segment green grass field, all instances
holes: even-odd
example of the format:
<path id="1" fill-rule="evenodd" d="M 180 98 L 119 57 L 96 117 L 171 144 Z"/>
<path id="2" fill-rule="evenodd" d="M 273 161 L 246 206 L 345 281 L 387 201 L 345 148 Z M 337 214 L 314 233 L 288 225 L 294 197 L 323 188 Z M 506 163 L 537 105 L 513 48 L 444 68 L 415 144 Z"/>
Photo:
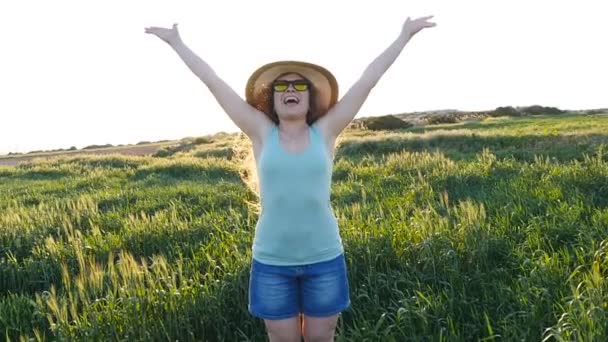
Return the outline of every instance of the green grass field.
<path id="1" fill-rule="evenodd" d="M 346 131 L 336 153 L 331 202 L 339 221 L 348 267 L 352 306 L 342 314 L 337 331 L 337 341 L 608 341 L 608 115 L 562 115 L 548 117 L 492 118 L 481 121 L 412 128 L 401 131 Z M 229 143 L 219 141 L 166 157 L 89 156 L 57 158 L 13 167 L 0 167 L 0 335 L 8 340 L 145 341 L 265 341 L 264 323 L 247 313 L 247 292 L 252 242 L 257 215 L 247 204 L 258 200 L 240 178 L 242 166 L 237 153 L 228 153 L 226 148 L 239 142 L 231 137 Z"/>

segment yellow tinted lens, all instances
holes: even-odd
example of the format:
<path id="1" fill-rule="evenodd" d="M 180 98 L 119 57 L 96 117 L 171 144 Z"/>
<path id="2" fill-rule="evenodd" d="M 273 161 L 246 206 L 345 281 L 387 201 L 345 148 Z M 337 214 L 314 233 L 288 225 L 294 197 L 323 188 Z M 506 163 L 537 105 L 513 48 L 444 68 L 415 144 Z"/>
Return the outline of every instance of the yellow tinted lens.
<path id="1" fill-rule="evenodd" d="M 286 90 L 288 87 L 288 85 L 286 84 L 275 84 L 274 86 L 274 90 L 278 92 L 282 92 Z"/>
<path id="2" fill-rule="evenodd" d="M 305 83 L 294 83 L 294 89 L 296 89 L 298 91 L 306 91 L 308 89 L 308 85 Z"/>

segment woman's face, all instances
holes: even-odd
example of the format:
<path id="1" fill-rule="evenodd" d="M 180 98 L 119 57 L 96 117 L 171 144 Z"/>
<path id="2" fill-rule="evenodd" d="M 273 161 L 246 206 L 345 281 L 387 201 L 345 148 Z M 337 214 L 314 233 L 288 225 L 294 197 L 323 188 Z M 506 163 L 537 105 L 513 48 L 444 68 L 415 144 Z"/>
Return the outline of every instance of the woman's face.
<path id="1" fill-rule="evenodd" d="M 280 119 L 291 119 L 300 118 L 305 119 L 309 110 L 310 98 L 309 84 L 303 77 L 294 73 L 281 76 L 275 80 L 274 84 L 278 84 L 286 89 L 275 89 L 273 86 L 274 108 L 279 118 Z M 307 83 L 308 87 L 304 91 L 301 83 Z"/>

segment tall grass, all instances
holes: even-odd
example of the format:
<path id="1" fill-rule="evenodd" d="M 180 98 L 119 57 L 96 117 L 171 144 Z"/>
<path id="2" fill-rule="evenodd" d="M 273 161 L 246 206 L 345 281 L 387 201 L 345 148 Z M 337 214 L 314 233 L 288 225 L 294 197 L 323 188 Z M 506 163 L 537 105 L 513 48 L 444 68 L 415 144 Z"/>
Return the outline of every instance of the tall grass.
<path id="1" fill-rule="evenodd" d="M 451 341 L 490 340 L 602 341 L 608 339 L 608 156 L 606 152 L 608 119 L 597 115 L 593 125 L 578 117 L 566 116 L 557 118 L 491 120 L 459 127 L 456 134 L 450 125 L 422 132 L 418 127 L 394 133 L 349 132 L 339 148 L 334 168 L 332 202 L 344 240 L 352 306 L 341 315 L 337 332 L 338 341 Z M 0 169 L 0 331 L 7 340 L 146 341 L 152 340 L 209 341 L 265 341 L 264 323 L 247 313 L 247 292 L 252 242 L 257 214 L 247 205 L 256 198 L 240 178 L 242 167 L 239 158 L 223 159 L 206 147 L 166 158 L 113 156 L 62 158 Z M 533 133 L 541 123 L 548 127 L 569 127 L 567 133 Z"/>

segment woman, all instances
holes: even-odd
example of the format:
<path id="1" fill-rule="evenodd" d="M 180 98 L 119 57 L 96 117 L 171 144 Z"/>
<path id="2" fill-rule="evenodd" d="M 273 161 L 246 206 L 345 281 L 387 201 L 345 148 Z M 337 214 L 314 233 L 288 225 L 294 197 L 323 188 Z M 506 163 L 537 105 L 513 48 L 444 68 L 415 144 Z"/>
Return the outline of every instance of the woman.
<path id="1" fill-rule="evenodd" d="M 203 81 L 230 118 L 251 139 L 258 174 L 262 211 L 255 230 L 249 288 L 249 310 L 253 315 L 264 319 L 270 341 L 299 341 L 302 335 L 306 341 L 332 341 L 334 336 L 338 315 L 350 305 L 345 259 L 336 220 L 329 201 L 334 148 L 337 137 L 355 117 L 371 90 L 396 59 L 412 36 L 424 28 L 435 26 L 427 16 L 412 20 L 407 18 L 397 39 L 367 67 L 362 76 L 338 102 L 338 84 L 330 72 L 319 66 L 302 62 L 285 61 L 267 64 L 252 74 L 247 84 L 245 101 L 232 89 L 201 59 L 182 42 L 176 24 L 170 29 L 157 27 L 146 28 L 145 32 L 156 35 L 171 46 L 195 75 Z"/>

